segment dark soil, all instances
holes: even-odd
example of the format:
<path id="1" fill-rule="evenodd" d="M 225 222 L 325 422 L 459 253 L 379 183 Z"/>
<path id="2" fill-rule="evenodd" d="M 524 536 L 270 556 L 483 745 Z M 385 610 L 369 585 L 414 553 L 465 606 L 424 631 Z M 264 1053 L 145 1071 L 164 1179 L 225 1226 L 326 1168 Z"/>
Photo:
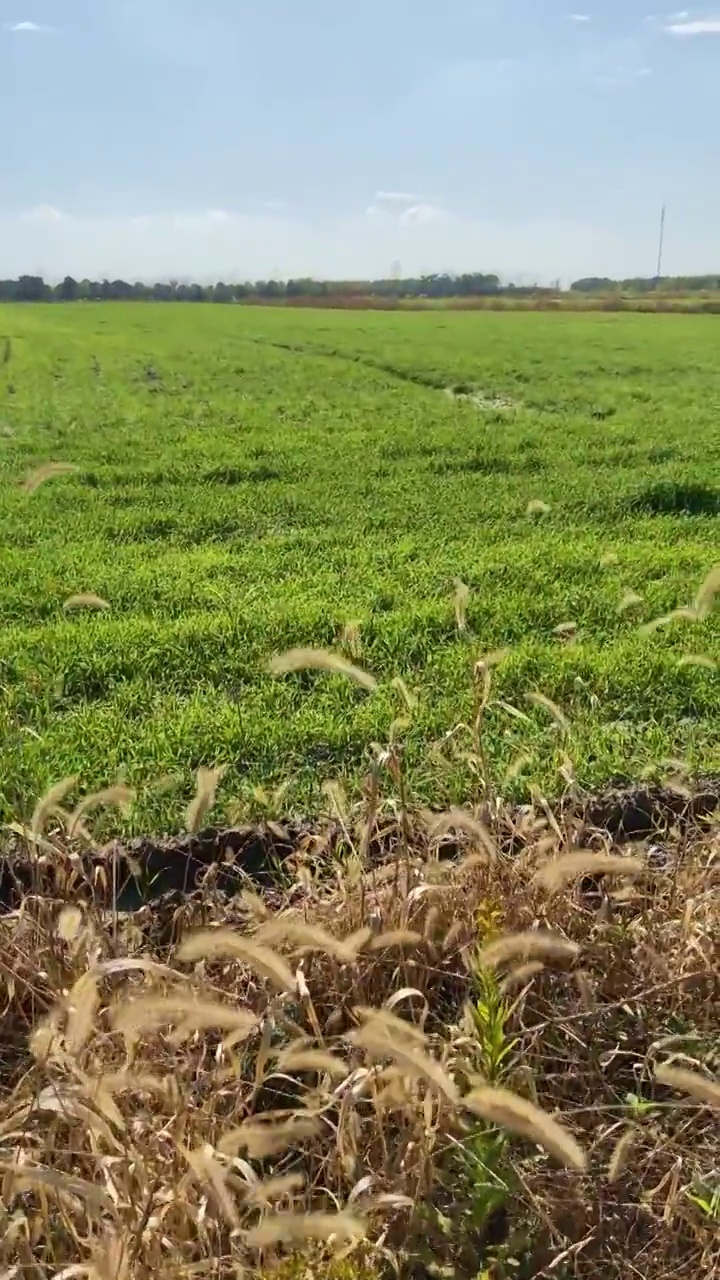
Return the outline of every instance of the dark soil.
<path id="1" fill-rule="evenodd" d="M 117 885 L 116 906 L 123 913 L 170 898 L 180 901 L 199 890 L 228 899 L 247 886 L 266 893 L 289 887 L 293 880 L 291 861 L 316 844 L 315 861 L 320 869 L 347 849 L 347 839 L 339 824 L 296 823 L 227 829 L 213 828 L 193 834 L 115 842 L 100 852 L 77 851 L 76 868 L 68 885 L 68 864 L 56 870 L 46 861 L 42 867 L 19 840 L 6 846 L 0 858 L 0 911 L 14 911 L 28 892 L 66 899 L 71 886 L 81 901 L 89 895 L 110 907 L 113 900 L 113 883 Z M 567 799 L 556 810 L 557 819 L 574 847 L 598 847 L 652 839 L 661 840 L 671 832 L 704 827 L 720 809 L 720 779 L 706 779 L 689 794 L 673 788 L 653 785 L 607 791 L 580 801 Z M 509 854 L 520 851 L 526 842 L 522 832 L 523 810 L 508 810 L 493 827 L 501 850 Z M 369 860 L 375 864 L 388 860 L 400 845 L 400 830 L 396 824 L 376 835 L 369 849 Z M 459 855 L 459 846 L 452 836 L 445 836 L 438 853 L 449 860 Z M 414 848 L 423 847 L 414 832 Z"/>

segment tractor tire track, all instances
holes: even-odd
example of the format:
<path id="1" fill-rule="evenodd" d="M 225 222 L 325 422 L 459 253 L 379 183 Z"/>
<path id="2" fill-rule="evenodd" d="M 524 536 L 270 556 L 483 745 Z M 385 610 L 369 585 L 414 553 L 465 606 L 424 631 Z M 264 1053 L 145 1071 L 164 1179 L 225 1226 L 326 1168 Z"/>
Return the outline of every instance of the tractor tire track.
<path id="1" fill-rule="evenodd" d="M 401 369 L 396 366 L 359 354 L 350 353 L 333 348 L 300 343 L 291 343 L 259 338 L 249 338 L 245 340 L 259 346 L 271 348 L 292 354 L 340 360 L 386 374 L 400 381 L 421 387 L 433 391 L 446 391 L 449 381 L 440 375 L 426 374 L 419 371 L 412 371 Z"/>

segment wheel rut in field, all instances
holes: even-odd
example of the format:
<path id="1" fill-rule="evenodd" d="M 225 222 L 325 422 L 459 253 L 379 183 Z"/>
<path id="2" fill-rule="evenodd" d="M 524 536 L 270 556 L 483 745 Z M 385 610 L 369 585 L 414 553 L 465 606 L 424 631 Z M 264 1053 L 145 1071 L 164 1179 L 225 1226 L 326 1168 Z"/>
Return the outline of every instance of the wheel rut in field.
<path id="1" fill-rule="evenodd" d="M 280 342 L 280 341 L 255 338 L 247 340 L 259 346 L 266 347 L 297 355 L 334 359 L 368 368 L 376 372 L 382 372 L 400 381 L 421 387 L 433 391 L 448 391 L 448 380 L 440 375 L 426 374 L 419 371 L 406 370 L 382 361 L 375 361 L 364 355 L 350 353 L 333 348 L 310 344 Z"/>
<path id="2" fill-rule="evenodd" d="M 340 360 L 376 372 L 382 372 L 399 381 L 420 387 L 425 390 L 443 393 L 452 400 L 468 403 L 480 411 L 503 411 L 520 407 L 517 401 L 505 395 L 485 391 L 475 386 L 453 379 L 449 376 L 404 369 L 386 362 L 376 361 L 366 355 L 349 353 L 332 348 L 310 344 L 292 343 L 261 339 L 248 339 L 257 345 L 271 348 L 291 354 Z"/>

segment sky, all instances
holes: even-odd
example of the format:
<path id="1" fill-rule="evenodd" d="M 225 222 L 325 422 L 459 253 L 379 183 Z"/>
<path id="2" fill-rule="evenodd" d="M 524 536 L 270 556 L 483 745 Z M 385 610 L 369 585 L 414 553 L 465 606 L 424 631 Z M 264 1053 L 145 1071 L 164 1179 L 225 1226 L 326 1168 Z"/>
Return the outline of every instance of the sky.
<path id="1" fill-rule="evenodd" d="M 666 274 L 720 272 L 720 8 L 651 12 L 649 0 L 512 0 L 96 0 L 0 0 L 0 117 L 4 121 L 0 189 L 0 278 L 24 273 L 97 278 L 208 280 L 303 276 L 348 278 L 429 272 L 494 271 L 517 282 L 570 280 L 580 275 L 654 275 L 660 210 L 667 202 Z"/>

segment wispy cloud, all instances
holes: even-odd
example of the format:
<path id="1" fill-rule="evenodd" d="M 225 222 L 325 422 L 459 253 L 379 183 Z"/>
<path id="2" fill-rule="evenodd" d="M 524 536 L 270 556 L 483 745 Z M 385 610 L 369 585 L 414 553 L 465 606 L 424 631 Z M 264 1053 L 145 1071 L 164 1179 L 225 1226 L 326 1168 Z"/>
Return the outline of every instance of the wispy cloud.
<path id="1" fill-rule="evenodd" d="M 28 33 L 41 34 L 53 32 L 54 28 L 44 24 L 39 24 L 28 20 L 6 25 L 6 29 L 15 33 Z"/>
<path id="2" fill-rule="evenodd" d="M 436 221 L 442 216 L 443 212 L 439 207 L 429 204 L 416 204 L 406 209 L 401 216 L 400 221 L 401 225 L 410 225 L 425 224 Z"/>
<path id="3" fill-rule="evenodd" d="M 443 208 L 436 204 L 416 201 L 409 205 L 404 196 L 402 202 L 408 206 L 401 210 L 385 207 L 381 204 L 371 204 L 365 210 L 365 218 L 374 221 L 378 225 L 406 227 L 424 225 L 432 223 L 443 217 L 446 212 Z"/>
<path id="4" fill-rule="evenodd" d="M 61 211 L 53 206 L 43 205 L 27 210 L 20 215 L 23 220 L 38 223 L 50 223 L 62 221 L 64 215 Z"/>
<path id="5" fill-rule="evenodd" d="M 664 32 L 676 37 L 692 37 L 706 35 L 720 35 L 720 16 L 710 18 L 689 21 L 683 20 L 672 22 L 664 26 Z"/>
<path id="6" fill-rule="evenodd" d="M 401 203 L 411 205 L 417 203 L 418 198 L 416 195 L 404 192 L 392 191 L 379 191 L 375 193 L 375 199 L 381 201 L 393 203 Z"/>
<path id="7" fill-rule="evenodd" d="M 192 210 L 162 213 L 138 209 L 134 215 L 86 216 L 64 210 L 31 209 L 23 215 L 0 212 L 0 237 L 5 272 L 13 276 L 44 268 L 45 279 L 62 280 L 65 276 L 138 280 L 195 279 L 202 283 L 223 279 L 286 278 L 311 275 L 317 278 L 350 279 L 381 276 L 395 259 L 401 258 L 403 273 L 410 275 L 430 270 L 467 271 L 479 262 L 520 284 L 589 274 L 625 278 L 631 276 L 645 245 L 645 226 L 610 231 L 595 223 L 545 217 L 480 219 L 428 205 L 387 208 L 376 219 L 362 217 L 362 212 L 313 220 L 227 210 L 228 217 L 218 220 L 212 210 Z M 692 245 L 685 270 L 701 272 L 713 250 L 711 227 Z"/>
<path id="8" fill-rule="evenodd" d="M 650 66 L 644 65 L 638 66 L 628 62 L 618 62 L 620 63 L 602 65 L 590 78 L 592 83 L 602 89 L 613 89 L 628 88 L 652 76 L 653 70 Z"/>
<path id="9" fill-rule="evenodd" d="M 578 23 L 588 23 L 592 21 L 591 15 L 580 13 L 572 13 L 568 15 L 569 20 Z"/>

